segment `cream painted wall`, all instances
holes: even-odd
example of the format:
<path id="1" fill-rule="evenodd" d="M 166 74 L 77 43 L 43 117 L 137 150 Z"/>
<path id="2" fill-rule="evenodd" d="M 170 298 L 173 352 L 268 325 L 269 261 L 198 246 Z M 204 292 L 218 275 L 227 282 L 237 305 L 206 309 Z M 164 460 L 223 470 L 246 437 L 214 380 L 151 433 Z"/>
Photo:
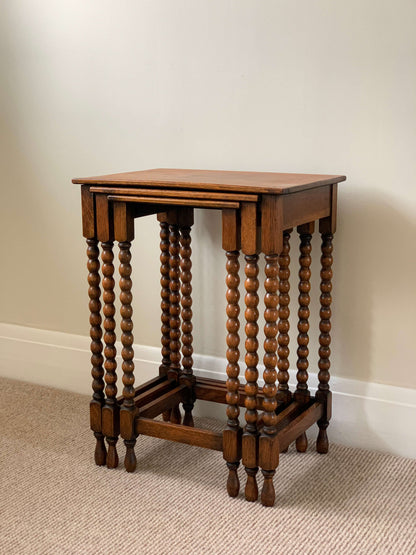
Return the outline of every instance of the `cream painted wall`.
<path id="1" fill-rule="evenodd" d="M 335 246 L 333 375 L 416 388 L 414 346 L 416 334 L 415 255 L 416 233 L 416 68 L 416 2 L 305 0 L 292 1 L 270 0 L 150 0 L 146 1 L 70 0 L 5 0 L 0 21 L 1 67 L 1 194 L 0 221 L 3 243 L 0 296 L 1 321 L 78 334 L 88 333 L 84 242 L 81 236 L 79 189 L 70 183 L 71 177 L 155 167 L 177 167 L 332 173 L 345 173 L 349 180 L 339 190 L 339 226 Z M 197 214 L 194 241 L 195 348 L 202 354 L 224 355 L 224 258 L 221 250 L 219 213 Z M 158 226 L 153 219 L 137 222 L 134 252 L 135 338 L 141 344 L 159 345 Z M 315 241 L 314 287 L 319 285 L 319 242 Z M 311 351 L 316 352 L 316 332 L 311 335 Z M 315 368 L 317 357 L 311 355 L 311 366 Z"/>

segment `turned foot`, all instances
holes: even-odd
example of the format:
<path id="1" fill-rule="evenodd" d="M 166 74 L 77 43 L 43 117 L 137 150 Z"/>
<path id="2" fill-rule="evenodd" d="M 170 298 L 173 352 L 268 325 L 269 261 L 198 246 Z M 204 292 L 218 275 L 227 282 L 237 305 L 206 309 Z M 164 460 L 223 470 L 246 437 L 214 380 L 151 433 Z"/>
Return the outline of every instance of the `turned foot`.
<path id="1" fill-rule="evenodd" d="M 106 463 L 107 453 L 104 441 L 104 437 L 102 433 L 100 432 L 94 432 L 94 435 L 96 439 L 96 444 L 94 457 L 95 461 L 95 464 L 99 466 L 103 466 L 107 464 Z"/>
<path id="2" fill-rule="evenodd" d="M 318 423 L 319 427 L 319 432 L 317 440 L 316 447 L 317 452 L 321 454 L 325 454 L 328 453 L 329 448 L 329 444 L 326 429 L 328 425 L 328 423 L 324 426 Z"/>
<path id="3" fill-rule="evenodd" d="M 179 405 L 176 405 L 176 406 L 172 408 L 170 418 L 171 423 L 176 424 L 180 424 L 182 419 L 182 418 L 180 410 Z"/>
<path id="4" fill-rule="evenodd" d="M 307 438 L 306 433 L 304 433 L 296 439 L 296 447 L 297 451 L 302 453 L 305 452 L 306 452 L 308 446 L 308 442 Z"/>
<path id="5" fill-rule="evenodd" d="M 135 438 L 134 440 L 124 440 L 124 441 L 126 448 L 126 453 L 124 461 L 124 465 L 127 472 L 134 472 L 136 468 L 137 462 L 137 461 L 134 449 L 136 442 Z"/>
<path id="6" fill-rule="evenodd" d="M 183 425 L 187 426 L 194 427 L 194 423 L 192 413 L 193 405 L 189 405 L 189 406 L 184 404 L 183 406 L 184 410 Z"/>
<path id="7" fill-rule="evenodd" d="M 108 448 L 107 461 L 107 467 L 110 468 L 117 468 L 119 461 L 118 452 L 117 454 L 116 444 L 118 440 L 118 438 L 114 437 L 107 437 Z"/>
<path id="8" fill-rule="evenodd" d="M 258 471 L 258 468 L 249 468 L 245 468 L 247 475 L 247 479 L 245 489 L 245 500 L 252 502 L 257 501 L 258 497 L 258 488 L 257 484 L 256 475 Z"/>
<path id="9" fill-rule="evenodd" d="M 276 471 L 271 471 L 261 470 L 264 477 L 264 481 L 262 490 L 261 495 L 261 501 L 262 505 L 270 507 L 274 505 L 275 501 L 275 491 L 273 482 L 273 478 Z"/>
<path id="10" fill-rule="evenodd" d="M 227 461 L 227 465 L 229 472 L 227 482 L 227 492 L 230 497 L 237 497 L 239 493 L 240 485 L 237 470 L 239 466 L 239 463 L 228 463 Z"/>

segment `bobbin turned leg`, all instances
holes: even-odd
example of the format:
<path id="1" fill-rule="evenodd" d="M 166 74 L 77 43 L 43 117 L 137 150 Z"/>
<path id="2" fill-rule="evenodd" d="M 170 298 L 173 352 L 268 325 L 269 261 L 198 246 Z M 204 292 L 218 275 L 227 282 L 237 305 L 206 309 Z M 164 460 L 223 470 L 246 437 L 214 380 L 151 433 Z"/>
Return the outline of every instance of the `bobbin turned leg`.
<path id="1" fill-rule="evenodd" d="M 105 391 L 106 395 L 105 404 L 102 411 L 102 420 L 103 432 L 105 433 L 108 445 L 107 464 L 107 468 L 116 468 L 119 461 L 116 446 L 119 434 L 119 407 L 117 400 L 116 350 L 115 344 L 116 340 L 114 314 L 115 316 L 115 308 L 114 303 L 115 297 L 114 288 L 113 241 L 102 242 L 102 247 L 103 299 L 104 303 L 103 312 L 105 317 L 104 322 L 104 338 L 105 346 L 104 351 L 105 359 L 104 366 L 106 371 L 105 378 L 106 386 Z"/>
<path id="2" fill-rule="evenodd" d="M 264 479 L 261 497 L 262 504 L 266 506 L 273 506 L 275 501 L 275 491 L 273 483 L 273 479 L 279 460 L 279 448 L 276 435 L 277 431 L 276 427 L 277 421 L 276 410 L 277 406 L 276 393 L 277 395 L 276 382 L 277 375 L 276 368 L 277 358 L 276 354 L 277 348 L 276 336 L 278 329 L 277 323 L 278 311 L 277 307 L 279 299 L 277 294 L 278 284 L 278 254 L 274 255 L 265 255 L 266 264 L 265 269 L 265 320 L 264 363 L 265 369 L 263 375 L 264 379 L 263 394 L 264 394 L 262 419 L 264 424 L 259 441 L 259 463 Z"/>
<path id="3" fill-rule="evenodd" d="M 167 375 L 170 364 L 170 305 L 169 298 L 170 294 L 169 285 L 169 224 L 164 220 L 165 214 L 161 214 L 157 217 L 160 219 L 160 268 L 161 276 L 160 280 L 161 288 L 161 320 L 162 324 L 161 329 L 162 335 L 161 339 L 162 349 L 161 348 L 162 359 L 159 371 L 159 375 Z M 162 413 L 163 421 L 170 421 L 171 410 L 170 409 Z"/>
<path id="4" fill-rule="evenodd" d="M 91 374 L 93 378 L 92 386 L 93 390 L 93 395 L 90 404 L 90 422 L 92 430 L 96 439 L 96 444 L 94 457 L 96 464 L 101 466 L 106 464 L 106 460 L 107 454 L 102 431 L 102 421 L 101 414 L 104 401 L 103 359 L 102 352 L 103 347 L 102 342 L 101 317 L 100 312 L 101 308 L 100 297 L 99 253 L 98 242 L 95 238 L 87 238 L 88 272 L 89 294 L 91 353 L 91 361 L 92 367 Z"/>
<path id="5" fill-rule="evenodd" d="M 290 299 L 289 293 L 290 287 L 289 279 L 290 275 L 290 258 L 289 254 L 290 248 L 290 231 L 288 230 L 283 233 L 283 246 L 281 254 L 279 256 L 279 293 L 278 350 L 278 372 L 277 376 L 279 384 L 277 394 L 277 403 L 280 405 L 288 405 L 292 396 L 288 386 L 289 378 L 289 332 L 290 326 L 289 321 L 290 311 L 289 307 Z"/>
<path id="6" fill-rule="evenodd" d="M 308 347 L 309 339 L 308 335 L 310 310 L 309 311 L 310 298 L 309 294 L 310 288 L 311 242 L 312 234 L 314 230 L 314 223 L 301 225 L 297 227 L 300 237 L 300 253 L 299 288 L 298 333 L 297 366 L 298 370 L 297 375 L 297 388 L 294 395 L 295 401 L 302 403 L 308 403 L 310 396 L 307 384 L 308 376 L 308 358 L 309 352 Z M 304 433 L 296 439 L 296 449 L 300 452 L 305 452 L 308 444 L 306 434 Z"/>
<path id="7" fill-rule="evenodd" d="M 246 279 L 245 284 L 246 293 L 245 298 L 246 308 L 245 312 L 246 324 L 245 328 L 246 336 L 246 354 L 245 358 L 246 368 L 245 376 L 246 380 L 245 391 L 246 395 L 245 404 L 246 409 L 245 414 L 246 425 L 243 435 L 243 462 L 247 475 L 247 480 L 245 490 L 245 496 L 248 501 L 255 501 L 258 497 L 258 490 L 256 476 L 258 469 L 258 442 L 257 415 L 258 372 L 257 368 L 258 362 L 258 342 L 257 338 L 258 330 L 258 308 L 259 298 L 257 292 L 259 285 L 258 278 L 258 254 L 245 256 L 246 265 L 245 270 Z"/>
<path id="8" fill-rule="evenodd" d="M 134 423 L 136 411 L 134 399 L 134 365 L 133 336 L 132 331 L 133 327 L 132 318 L 132 295 L 131 291 L 132 283 L 130 276 L 132 271 L 130 263 L 131 257 L 130 249 L 131 245 L 130 241 L 124 241 L 119 243 L 120 278 L 121 324 L 122 333 L 121 338 L 122 348 L 123 390 L 123 404 L 120 411 L 120 420 L 121 432 L 126 448 L 126 453 L 124 463 L 125 469 L 129 472 L 133 472 L 136 468 L 137 463 L 134 448 L 136 441 L 134 429 Z"/>
<path id="9" fill-rule="evenodd" d="M 169 262 L 169 276 L 170 280 L 169 285 L 170 292 L 169 301 L 169 310 L 170 318 L 169 322 L 170 330 L 170 364 L 168 372 L 168 377 L 177 381 L 179 380 L 180 364 L 181 357 L 180 350 L 180 338 L 181 334 L 180 327 L 180 266 L 180 260 L 179 255 L 180 251 L 179 236 L 179 226 L 176 224 L 169 224 L 169 251 L 170 255 Z M 171 422 L 177 424 L 181 424 L 181 416 L 179 404 L 172 408 L 170 418 Z"/>
<path id="10" fill-rule="evenodd" d="M 279 314 L 278 329 L 279 333 L 278 338 L 278 372 L 277 376 L 279 384 L 277 394 L 277 405 L 284 406 L 290 403 L 292 396 L 288 386 L 289 378 L 289 333 L 290 325 L 289 321 L 290 311 L 289 305 L 290 301 L 289 291 L 290 287 L 289 279 L 290 275 L 290 242 L 289 244 L 291 230 L 286 230 L 283 234 L 283 244 L 281 253 L 279 256 Z M 287 452 L 287 448 L 281 452 Z"/>
<path id="11" fill-rule="evenodd" d="M 194 395 L 194 391 L 195 378 L 193 374 L 193 361 L 192 357 L 193 351 L 192 343 L 193 339 L 192 332 L 192 287 L 191 283 L 192 275 L 191 270 L 192 266 L 191 257 L 192 252 L 191 245 L 191 235 L 190 237 L 191 226 L 187 225 L 180 225 L 180 277 L 181 285 L 180 289 L 181 295 L 181 314 L 182 324 L 181 328 L 182 334 L 182 370 L 180 373 L 180 383 L 188 385 L 189 394 L 183 404 L 184 413 L 183 424 L 187 426 L 194 426 L 192 414 L 195 400 Z"/>
<path id="12" fill-rule="evenodd" d="M 241 457 L 241 436 L 242 430 L 239 424 L 239 363 L 239 314 L 239 292 L 238 288 L 240 280 L 238 274 L 240 265 L 238 259 L 239 251 L 226 251 L 227 261 L 226 265 L 227 273 L 226 281 L 227 289 L 226 297 L 227 301 L 227 350 L 227 392 L 226 397 L 227 405 L 227 426 L 223 433 L 223 455 L 229 471 L 227 483 L 227 491 L 230 497 L 238 496 L 240 485 L 237 470 L 239 466 Z"/>
<path id="13" fill-rule="evenodd" d="M 329 444 L 326 430 L 329 424 L 329 420 L 331 415 L 331 393 L 329 389 L 330 347 L 331 338 L 330 334 L 331 326 L 330 320 L 331 316 L 331 305 L 332 299 L 331 295 L 332 285 L 332 264 L 333 260 L 332 256 L 333 244 L 332 245 L 333 236 L 332 232 L 326 231 L 321 233 L 322 242 L 321 247 L 321 270 L 320 274 L 321 280 L 320 288 L 321 292 L 320 301 L 321 306 L 320 310 L 319 363 L 318 361 L 319 370 L 318 377 L 319 381 L 318 390 L 316 394 L 316 399 L 324 403 L 325 408 L 323 417 L 318 422 L 319 432 L 316 447 L 318 453 L 324 454 L 328 452 Z"/>

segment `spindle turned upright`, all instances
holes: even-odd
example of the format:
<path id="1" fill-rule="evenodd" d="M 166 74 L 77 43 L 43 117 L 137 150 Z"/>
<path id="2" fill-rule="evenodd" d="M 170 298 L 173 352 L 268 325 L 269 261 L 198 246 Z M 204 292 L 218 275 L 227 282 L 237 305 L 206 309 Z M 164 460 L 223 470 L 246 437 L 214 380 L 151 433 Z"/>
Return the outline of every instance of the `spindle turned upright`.
<path id="1" fill-rule="evenodd" d="M 87 241 L 92 377 L 93 396 L 90 405 L 90 423 L 96 439 L 95 462 L 113 469 L 119 464 L 116 446 L 120 434 L 126 446 L 125 467 L 129 473 L 136 469 L 135 443 L 141 434 L 222 451 L 228 468 L 227 492 L 232 498 L 238 495 L 240 486 L 237 471 L 241 460 L 247 475 L 244 497 L 251 502 L 259 498 L 256 476 L 260 466 L 264 479 L 261 497 L 262 505 L 273 506 L 275 499 L 273 479 L 281 454 L 294 441 L 299 452 L 307 450 L 306 430 L 315 423 L 320 427 L 316 446 L 319 453 L 328 452 L 327 428 L 331 415 L 331 393 L 329 389 L 332 269 L 332 243 L 336 225 L 337 183 L 345 180 L 345 176 L 246 172 L 156 169 L 72 180 L 81 186 L 83 234 Z M 222 246 L 226 252 L 227 382 L 203 378 L 193 374 L 191 255 L 191 232 L 194 208 L 222 210 Z M 156 213 L 160 224 L 161 318 L 161 361 L 158 377 L 134 388 L 131 242 L 134 237 L 134 219 Z M 322 237 L 321 251 L 318 389 L 313 397 L 308 387 L 308 362 L 311 244 L 316 220 Z M 299 236 L 299 280 L 296 391 L 289 390 L 289 310 L 290 238 L 295 227 Z M 197 399 L 226 404 L 227 424 L 222 434 L 194 427 L 192 411 Z M 123 392 L 117 397 L 114 255 L 114 240 L 119 244 L 120 296 Z M 264 387 L 258 388 L 259 253 L 265 257 L 264 338 Z M 239 257 L 240 249 L 245 256 L 245 385 L 240 384 L 239 319 Z M 240 407 L 245 407 L 245 428 L 240 427 Z M 102 300 L 101 304 L 99 242 L 101 247 Z"/>

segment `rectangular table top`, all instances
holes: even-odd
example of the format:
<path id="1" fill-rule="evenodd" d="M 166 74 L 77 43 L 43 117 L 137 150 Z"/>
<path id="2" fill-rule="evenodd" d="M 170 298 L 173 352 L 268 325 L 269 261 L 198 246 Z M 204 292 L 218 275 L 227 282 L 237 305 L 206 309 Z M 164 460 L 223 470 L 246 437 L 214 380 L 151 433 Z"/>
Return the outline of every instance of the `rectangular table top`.
<path id="1" fill-rule="evenodd" d="M 346 177 L 341 175 L 325 175 L 261 172 L 201 170 L 185 169 L 168 169 L 162 168 L 131 172 L 127 172 L 86 178 L 76 178 L 71 181 L 76 184 L 83 184 L 109 186 L 150 187 L 195 189 L 209 191 L 249 192 L 282 195 L 345 181 Z"/>

